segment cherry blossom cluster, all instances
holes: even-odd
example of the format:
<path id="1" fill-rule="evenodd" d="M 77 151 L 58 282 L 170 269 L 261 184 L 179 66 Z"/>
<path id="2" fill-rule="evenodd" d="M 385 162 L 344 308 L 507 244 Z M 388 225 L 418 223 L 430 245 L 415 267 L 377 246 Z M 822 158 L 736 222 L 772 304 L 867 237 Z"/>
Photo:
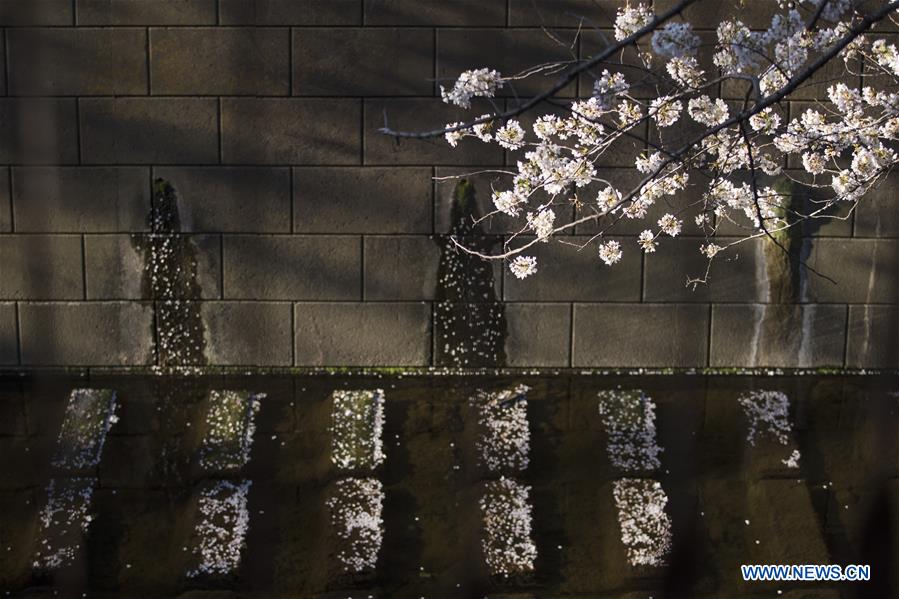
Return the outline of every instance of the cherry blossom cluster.
<path id="1" fill-rule="evenodd" d="M 791 445 L 792 426 L 789 414 L 789 397 L 783 392 L 762 390 L 749 392 L 739 397 L 738 401 L 748 421 L 747 441 L 751 446 L 755 446 L 758 438 L 768 437 L 773 439 L 781 445 L 787 446 Z M 799 449 L 793 449 L 790 455 L 781 461 L 789 468 L 798 468 L 801 455 Z"/>
<path id="2" fill-rule="evenodd" d="M 56 452 L 51 463 L 58 468 L 75 470 L 95 467 L 99 462 L 107 434 L 112 425 L 118 421 L 116 395 L 114 391 L 107 389 L 74 389 L 70 394 L 58 438 Z"/>
<path id="3" fill-rule="evenodd" d="M 507 260 L 513 276 L 524 279 L 538 272 L 538 261 L 528 250 L 584 223 L 597 221 L 600 231 L 580 247 L 592 246 L 602 264 L 615 265 L 629 249 L 626 243 L 605 237 L 617 222 L 630 219 L 645 223 L 634 248 L 649 254 L 665 248 L 665 238 L 680 235 L 686 221 L 692 221 L 705 238 L 696 249 L 710 260 L 728 248 L 749 238 L 768 237 L 807 218 L 834 218 L 832 206 L 842 202 L 852 207 L 898 162 L 892 145 L 899 135 L 899 51 L 891 41 L 880 38 L 876 29 L 860 35 L 863 19 L 880 5 L 851 0 L 802 0 L 781 3 L 767 27 L 756 31 L 734 17 L 718 23 L 715 44 L 703 46 L 690 24 L 679 17 L 657 24 L 649 3 L 628 3 L 619 8 L 614 23 L 615 39 L 626 43 L 635 33 L 647 34 L 650 43 L 639 46 L 631 77 L 613 68 L 595 72 L 592 94 L 569 102 L 560 115 L 557 100 L 551 113 L 537 114 L 527 129 L 514 110 L 488 112 L 468 121 L 448 124 L 444 137 L 454 147 L 467 137 L 498 145 L 516 159 L 515 173 L 498 172 L 512 179 L 492 191 L 494 210 L 483 218 L 501 214 L 520 220 L 520 227 L 499 253 L 478 256 Z M 807 85 L 821 62 L 840 64 L 847 81 L 857 81 L 863 69 L 866 83 L 862 88 L 835 79 L 816 105 L 789 119 L 779 103 Z M 603 156 L 635 136 L 644 140 L 647 120 L 655 134 L 633 164 L 642 177 L 638 185 L 626 186 L 598 166 Z M 484 68 L 462 73 L 452 90 L 443 92 L 444 101 L 467 108 L 475 97 L 491 97 L 506 79 L 496 71 Z M 715 242 L 722 223 L 732 223 L 746 231 L 737 241 Z M 725 101 L 717 90 L 741 89 L 742 100 Z M 812 207 L 794 200 L 817 189 Z M 786 171 L 787 161 L 802 165 L 804 172 Z M 690 133 L 668 131 L 678 122 Z M 591 66 L 577 60 L 571 68 Z M 650 99 L 640 90 L 653 89 Z"/>
<path id="4" fill-rule="evenodd" d="M 331 459 L 333 464 L 344 470 L 371 470 L 380 465 L 385 459 L 382 437 L 384 424 L 384 392 L 380 389 L 373 390 L 337 390 L 332 393 L 333 406 L 330 430 L 332 435 L 332 446 Z"/>
<path id="5" fill-rule="evenodd" d="M 659 454 L 664 450 L 656 442 L 655 406 L 654 401 L 640 391 L 599 391 L 599 412 L 608 437 L 607 451 L 610 460 L 615 467 L 625 471 L 643 471 L 654 470 L 660 466 Z"/>
<path id="6" fill-rule="evenodd" d="M 471 400 L 478 413 L 478 421 L 481 428 L 481 433 L 476 444 L 482 461 L 491 472 L 524 471 L 529 463 L 530 433 L 527 415 L 527 394 L 529 387 L 522 385 L 513 388 L 493 393 L 480 392 Z"/>
<path id="7" fill-rule="evenodd" d="M 47 488 L 48 500 L 39 515 L 39 529 L 37 547 L 32 567 L 39 570 L 52 570 L 71 564 L 88 530 L 92 517 L 89 512 L 95 482 L 93 478 L 76 477 L 68 479 L 51 479 Z"/>
<path id="8" fill-rule="evenodd" d="M 632 566 L 664 566 L 672 543 L 671 521 L 665 510 L 668 499 L 658 480 L 627 478 L 615 481 L 613 487 L 613 496 L 617 509 L 622 541 L 625 546 L 628 560 Z"/>
<path id="9" fill-rule="evenodd" d="M 337 557 L 346 572 L 363 572 L 375 568 L 383 539 L 384 527 L 382 516 L 384 493 L 381 482 L 373 478 L 346 478 L 336 482 L 334 492 L 326 503 L 329 508 L 332 525 L 340 542 Z"/>
<path id="10" fill-rule="evenodd" d="M 199 463 L 205 470 L 236 470 L 242 468 L 249 461 L 255 430 L 255 416 L 261 405 L 260 401 L 266 394 L 254 394 L 245 391 L 223 390 L 212 390 L 209 396 L 209 408 L 206 419 L 207 430 L 201 445 Z"/>
<path id="11" fill-rule="evenodd" d="M 482 547 L 490 574 L 507 577 L 512 575 L 532 572 L 537 555 L 537 549 L 532 537 L 532 510 L 529 501 L 530 487 L 508 478 L 486 482 L 484 494 L 479 502 L 484 524 L 484 535 L 482 539 Z"/>
<path id="12" fill-rule="evenodd" d="M 250 518 L 247 506 L 248 493 L 252 482 L 247 480 L 237 482 L 225 480 L 220 480 L 210 484 L 201 491 L 198 507 L 199 516 L 194 532 L 194 541 L 193 552 L 199 562 L 196 567 L 188 571 L 187 576 L 191 578 L 199 576 L 226 575 L 237 570 L 246 541 Z"/>

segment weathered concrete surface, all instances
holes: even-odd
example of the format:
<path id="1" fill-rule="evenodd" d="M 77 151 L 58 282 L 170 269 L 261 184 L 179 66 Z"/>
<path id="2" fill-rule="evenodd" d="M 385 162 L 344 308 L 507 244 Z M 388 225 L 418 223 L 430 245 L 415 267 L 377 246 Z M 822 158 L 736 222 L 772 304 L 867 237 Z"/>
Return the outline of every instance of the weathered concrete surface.
<path id="1" fill-rule="evenodd" d="M 701 232 L 689 219 L 678 239 L 663 238 L 657 253 L 641 256 L 634 237 L 661 215 L 702 199 L 693 188 L 651 209 L 647 222 L 625 219 L 610 232 L 626 251 L 621 263 L 606 268 L 597 258 L 595 240 L 581 250 L 559 242 L 584 243 L 601 230 L 586 222 L 558 241 L 533 246 L 539 272 L 524 282 L 512 277 L 505 262 L 492 263 L 492 293 L 453 298 L 440 291 L 448 257 L 445 235 L 457 232 L 452 207 L 458 176 L 473 183 L 477 215 L 493 212 L 492 193 L 509 182 L 489 169 L 510 170 L 523 155 L 467 138 L 453 150 L 442 140 L 397 140 L 378 133 L 384 125 L 406 130 L 439 127 L 473 114 L 441 102 L 438 90 L 463 69 L 490 66 L 509 73 L 553 57 L 569 59 L 569 50 L 546 35 L 545 27 L 582 59 L 605 43 L 586 23 L 607 27 L 618 0 L 195 0 L 0 0 L 0 61 L 0 204 L 0 361 L 6 366 L 144 363 L 146 349 L 170 334 L 160 305 L 151 308 L 154 325 L 143 327 L 145 301 L 155 299 L 146 284 L 147 254 L 154 179 L 165 179 L 177 193 L 179 248 L 190 255 L 182 265 L 195 279 L 195 289 L 173 289 L 164 300 L 193 302 L 192 337 L 181 339 L 211 364 L 270 365 L 447 365 L 453 347 L 451 319 L 465 317 L 489 335 L 491 360 L 518 367 L 708 366 L 899 367 L 899 222 L 893 174 L 867 196 L 856 211 L 803 227 L 791 244 L 823 278 L 757 243 L 745 243 L 713 266 L 707 283 L 690 289 L 686 278 L 705 274 Z M 632 163 L 643 143 L 621 142 L 601 160 L 602 175 L 626 186 L 640 181 Z M 493 215 L 474 229 L 497 247 L 522 228 L 518 220 Z M 718 5 L 686 11 L 704 42 L 715 39 L 714 27 L 729 10 Z M 810 108 L 834 72 L 823 72 L 783 108 L 785 116 Z M 551 79 L 540 77 L 500 89 L 499 105 L 540 90 Z M 734 14 L 750 27 L 767 26 L 771 12 L 747 2 Z M 52 317 L 52 340 L 36 340 L 36 315 Z M 588 94 L 594 79 L 583 75 L 561 95 Z M 718 231 L 728 242 L 747 231 L 725 222 Z M 579 201 L 592 202 L 597 184 L 576 190 Z M 96 347 L 124 338 L 121 356 Z M 724 95 L 743 98 L 746 85 L 725 85 Z M 636 74 L 633 52 L 624 55 L 623 71 Z M 689 132 L 689 122 L 665 130 L 668 136 Z M 556 216 L 567 219 L 575 209 L 559 205 Z M 490 102 L 474 102 L 475 114 L 487 112 Z M 789 164 L 790 174 L 802 179 L 801 165 Z M 530 129 L 535 115 L 521 115 L 522 126 Z M 675 0 L 657 0 L 656 8 L 670 8 Z M 644 128 L 651 140 L 661 135 L 655 127 Z M 653 90 L 633 88 L 641 98 Z"/>

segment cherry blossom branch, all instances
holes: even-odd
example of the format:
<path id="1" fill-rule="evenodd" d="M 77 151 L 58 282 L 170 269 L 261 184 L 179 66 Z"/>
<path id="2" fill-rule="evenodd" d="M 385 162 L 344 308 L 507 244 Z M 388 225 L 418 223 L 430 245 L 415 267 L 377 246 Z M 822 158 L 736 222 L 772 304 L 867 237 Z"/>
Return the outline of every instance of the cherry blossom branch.
<path id="1" fill-rule="evenodd" d="M 634 44 L 643 36 L 654 31 L 661 24 L 680 14 L 686 7 L 699 0 L 681 0 L 676 6 L 661 15 L 656 16 L 646 25 L 627 37 L 607 47 L 583 63 L 571 69 L 551 87 L 542 93 L 529 99 L 513 109 L 479 118 L 460 124 L 424 132 L 404 131 L 395 130 L 386 125 L 379 129 L 380 133 L 396 138 L 426 139 L 440 137 L 448 133 L 470 129 L 474 126 L 497 120 L 504 120 L 518 116 L 528 111 L 559 92 L 575 80 L 582 73 L 606 60 L 620 50 Z"/>

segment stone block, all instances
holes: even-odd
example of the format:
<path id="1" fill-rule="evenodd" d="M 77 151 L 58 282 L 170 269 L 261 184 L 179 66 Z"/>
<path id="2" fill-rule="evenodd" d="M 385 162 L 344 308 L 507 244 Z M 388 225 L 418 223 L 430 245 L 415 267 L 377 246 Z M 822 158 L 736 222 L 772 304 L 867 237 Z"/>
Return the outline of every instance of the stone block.
<path id="1" fill-rule="evenodd" d="M 429 236 L 366 236 L 364 240 L 364 299 L 372 301 L 399 300 L 431 300 L 436 297 L 441 250 L 439 240 Z"/>
<path id="2" fill-rule="evenodd" d="M 590 237 L 554 237 L 547 243 L 536 243 L 521 254 L 535 256 L 537 260 L 537 273 L 525 279 L 517 279 L 505 265 L 503 269 L 504 283 L 504 300 L 509 301 L 612 301 L 616 302 L 640 301 L 641 252 L 633 241 L 623 238 L 611 238 L 620 242 L 624 252 L 620 262 L 609 267 L 600 260 L 596 243 L 591 243 L 582 249 L 578 246 L 589 241 Z M 517 242 L 522 243 L 530 238 L 520 237 Z"/>
<path id="3" fill-rule="evenodd" d="M 55 26 L 74 25 L 73 3 L 69 0 L 0 0 L 0 26 L 35 26 L 46 25 Z"/>
<path id="4" fill-rule="evenodd" d="M 697 3 L 685 9 L 682 16 L 684 20 L 691 22 L 695 28 L 715 30 L 722 20 L 730 18 L 737 18 L 750 28 L 760 29 L 766 29 L 770 26 L 772 11 L 770 7 L 757 3 L 717 3 L 713 6 Z M 654 10 L 658 15 L 672 9 L 678 4 L 677 0 L 657 0 L 654 4 Z"/>
<path id="5" fill-rule="evenodd" d="M 860 305 L 849 306 L 847 334 L 846 366 L 850 368 L 899 368 L 899 306 L 875 305 L 866 306 Z"/>
<path id="6" fill-rule="evenodd" d="M 123 164 L 172 163 L 214 163 L 218 161 L 218 113 L 216 100 L 209 98 L 90 98 L 81 100 L 81 155 L 85 163 Z"/>
<path id="7" fill-rule="evenodd" d="M 2 98 L 0 102 L 0 164 L 77 164 L 79 160 L 78 137 L 78 123 L 75 100 L 68 98 Z"/>
<path id="8" fill-rule="evenodd" d="M 222 157 L 225 164 L 296 164 L 323 165 L 356 164 L 360 162 L 361 133 L 359 129 L 360 117 L 360 101 L 353 99 L 266 99 L 235 98 L 222 100 Z"/>
<path id="9" fill-rule="evenodd" d="M 308 26 L 361 25 L 361 0 L 219 0 L 220 19 L 221 25 L 283 25 Z"/>
<path id="10" fill-rule="evenodd" d="M 87 233 L 143 231 L 147 229 L 150 210 L 150 177 L 148 169 L 136 167 L 65 167 L 59 168 L 40 167 L 36 168 L 14 168 L 12 190 L 17 232 L 70 232 Z"/>
<path id="11" fill-rule="evenodd" d="M 426 303 L 299 303 L 295 305 L 295 366 L 425 366 L 429 364 L 431 352 L 430 347 L 430 306 Z"/>
<path id="12" fill-rule="evenodd" d="M 699 367 L 706 365 L 709 321 L 708 307 L 700 304 L 575 304 L 573 329 L 574 333 L 572 365 L 576 367 Z"/>
<path id="13" fill-rule="evenodd" d="M 765 258 L 762 251 L 762 241 L 750 241 L 742 243 L 716 255 L 705 283 L 687 284 L 690 279 L 704 279 L 709 260 L 700 252 L 700 246 L 706 243 L 704 238 L 672 238 L 662 235 L 656 252 L 646 255 L 643 298 L 650 302 L 745 302 L 749 301 L 766 302 L 769 294 L 765 268 Z M 735 239 L 720 239 L 716 241 L 721 247 Z"/>
<path id="14" fill-rule="evenodd" d="M 858 204 L 855 210 L 854 235 L 858 237 L 899 237 L 899 198 L 894 192 L 899 182 L 899 175 L 891 173 L 875 188 L 868 191 Z"/>
<path id="15" fill-rule="evenodd" d="M 19 304 L 20 318 L 21 358 L 23 366 L 134 366 L 151 364 L 153 359 L 153 311 L 150 304 L 133 302 L 70 303 L 23 303 Z"/>
<path id="16" fill-rule="evenodd" d="M 17 95 L 114 95 L 147 93 L 146 31 L 140 29 L 122 28 L 29 28 L 25 29 L 12 29 L 7 32 L 9 80 L 10 93 Z"/>
<path id="17" fill-rule="evenodd" d="M 151 299 L 149 286 L 145 273 L 152 267 L 148 262 L 147 240 L 141 236 L 125 235 L 87 235 L 85 239 L 85 279 L 88 299 Z M 219 236 L 191 235 L 184 238 L 195 252 L 197 281 L 203 298 L 217 299 L 221 297 L 221 261 Z"/>
<path id="18" fill-rule="evenodd" d="M 149 2 L 145 0 L 76 0 L 78 25 L 126 25 L 137 26 L 160 25 L 214 25 L 216 21 L 216 0 L 170 0 L 166 2 Z"/>
<path id="19" fill-rule="evenodd" d="M 430 95 L 434 88 L 434 32 L 429 29 L 302 28 L 293 30 L 293 95 L 340 96 L 355 95 L 378 96 Z"/>
<path id="20" fill-rule="evenodd" d="M 0 298 L 50 300 L 79 299 L 83 297 L 81 237 L 74 235 L 2 235 L 0 239 L 0 262 L 3 266 L 3 275 L 0 279 Z"/>
<path id="21" fill-rule="evenodd" d="M 14 365 L 18 363 L 18 330 L 16 312 L 16 307 L 14 303 L 0 303 L 0 365 Z"/>
<path id="22" fill-rule="evenodd" d="M 204 232 L 286 233 L 290 231 L 291 194 L 289 170 L 285 168 L 245 167 L 173 167 L 155 167 L 154 176 L 168 181 L 177 192 L 181 231 Z"/>
<path id="23" fill-rule="evenodd" d="M 431 169 L 424 167 L 297 167 L 293 171 L 294 231 L 302 233 L 341 233 L 376 234 L 431 233 L 431 202 L 432 192 Z"/>
<path id="24" fill-rule="evenodd" d="M 710 367 L 762 367 L 811 368 L 829 366 L 842 367 L 846 330 L 846 310 L 844 306 L 832 305 L 794 305 L 764 304 L 736 305 L 713 305 L 712 310 Z"/>
<path id="25" fill-rule="evenodd" d="M 201 306 L 206 347 L 205 353 L 209 363 L 215 365 L 267 366 L 286 366 L 291 364 L 291 305 L 287 303 L 263 302 L 206 302 Z"/>
<path id="26" fill-rule="evenodd" d="M 160 95 L 288 95 L 290 90 L 289 56 L 290 50 L 289 31 L 285 28 L 190 28 L 179 27 L 175 28 L 155 28 L 150 30 L 151 92 Z"/>
<path id="27" fill-rule="evenodd" d="M 361 240 L 353 236 L 241 236 L 227 236 L 224 241 L 224 297 L 230 299 L 327 300 L 353 300 L 361 297 Z"/>
<path id="28" fill-rule="evenodd" d="M 506 365 L 513 367 L 565 367 L 570 365 L 571 341 L 571 306 L 567 304 L 536 304 L 512 303 L 504 305 L 507 327 L 505 343 Z"/>
<path id="29" fill-rule="evenodd" d="M 821 238 L 812 240 L 807 262 L 813 268 L 831 280 L 809 273 L 805 277 L 806 284 L 803 290 L 803 301 L 826 303 L 894 303 L 899 295 L 899 280 L 894 276 L 899 269 L 899 239 L 853 239 Z"/>
<path id="30" fill-rule="evenodd" d="M 509 0 L 509 24 L 513 26 L 546 27 L 551 29 L 558 28 L 576 28 L 590 23 L 592 27 L 602 27 L 609 28 L 613 26 L 617 10 L 621 5 L 618 0 Z"/>
<path id="31" fill-rule="evenodd" d="M 506 22 L 506 3 L 502 0 L 447 0 L 425 3 L 415 0 L 364 0 L 363 16 L 365 25 L 389 26 L 393 25 L 436 26 L 504 26 Z"/>
<path id="32" fill-rule="evenodd" d="M 0 234 L 12 231 L 12 203 L 10 187 L 10 172 L 8 168 L 0 168 Z"/>

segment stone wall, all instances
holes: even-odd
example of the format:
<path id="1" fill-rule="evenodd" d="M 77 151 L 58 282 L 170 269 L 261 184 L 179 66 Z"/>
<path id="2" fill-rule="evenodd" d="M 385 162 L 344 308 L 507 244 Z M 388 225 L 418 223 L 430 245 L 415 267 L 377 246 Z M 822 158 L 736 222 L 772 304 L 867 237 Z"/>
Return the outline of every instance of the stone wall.
<path id="1" fill-rule="evenodd" d="M 437 127 L 460 116 L 437 99 L 435 79 L 456 76 L 463 68 L 490 65 L 507 72 L 570 53 L 545 34 L 540 25 L 554 27 L 559 39 L 573 39 L 579 13 L 607 25 L 618 2 L 604 0 L 0 0 L 4 69 L 0 71 L 0 317 L 0 365 L 8 367 L 153 365 L 161 361 L 160 343 L 175 333 L 161 329 L 160 303 L 182 301 L 191 325 L 180 324 L 194 364 L 220 365 L 319 366 L 483 365 L 585 367 L 640 366 L 897 366 L 899 223 L 891 180 L 854 213 L 805 233 L 800 245 L 807 262 L 836 282 L 804 274 L 789 309 L 772 302 L 771 265 L 760 245 L 750 246 L 713 268 L 711 283 L 693 291 L 683 283 L 704 268 L 690 231 L 650 257 L 631 250 L 620 265 L 605 269 L 593 253 L 558 244 L 540 245 L 541 271 L 523 283 L 503 269 L 480 269 L 480 294 L 447 296 L 447 273 L 456 268 L 442 236 L 454 229 L 453 182 L 437 178 L 515 162 L 495 147 L 467 141 L 454 151 L 441 140 L 399 143 L 376 132 L 386 122 L 405 130 Z M 177 194 L 175 213 L 183 294 L 162 294 L 152 282 L 151 210 L 161 201 L 153 185 L 160 178 Z M 447 349 L 456 326 L 473 315 L 491 323 L 491 338 L 470 355 Z M 604 166 L 613 176 L 626 174 L 633 152 L 628 149 L 610 156 Z M 476 233 L 495 242 L 512 231 L 498 218 Z M 489 202 L 490 176 L 471 177 L 480 209 Z M 596 32 L 586 32 L 570 50 L 584 56 L 599 44 Z M 764 25 L 765 7 L 752 3 L 746 22 Z M 821 83 L 801 90 L 803 100 L 821 95 Z M 514 91 L 526 95 L 539 89 L 528 82 Z M 709 33 L 716 22 L 697 11 Z M 636 229 L 620 231 L 632 246 Z"/>

